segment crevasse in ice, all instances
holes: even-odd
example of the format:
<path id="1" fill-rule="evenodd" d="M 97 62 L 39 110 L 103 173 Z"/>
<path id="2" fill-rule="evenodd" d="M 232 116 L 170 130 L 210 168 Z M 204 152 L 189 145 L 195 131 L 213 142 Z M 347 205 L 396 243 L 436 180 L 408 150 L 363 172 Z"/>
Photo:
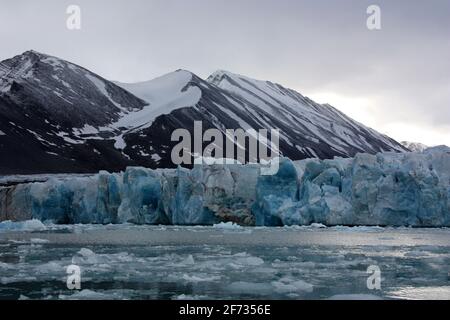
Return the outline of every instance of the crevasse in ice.
<path id="1" fill-rule="evenodd" d="M 113 173 L 101 172 L 93 176 L 58 179 L 54 178 L 42 183 L 28 183 L 0 189 L 0 220 L 21 221 L 31 219 L 61 223 L 129 223 L 143 224 L 210 225 L 228 221 L 240 224 L 268 226 L 323 224 L 328 225 L 373 225 L 433 227 L 450 226 L 450 148 L 438 147 L 419 153 L 381 153 L 376 155 L 358 154 L 355 158 L 326 160 L 311 159 L 296 161 L 282 158 L 277 175 L 271 176 L 260 175 L 259 165 L 214 165 L 198 164 L 191 170 L 182 168 L 158 170 L 130 167 L 123 173 Z"/>

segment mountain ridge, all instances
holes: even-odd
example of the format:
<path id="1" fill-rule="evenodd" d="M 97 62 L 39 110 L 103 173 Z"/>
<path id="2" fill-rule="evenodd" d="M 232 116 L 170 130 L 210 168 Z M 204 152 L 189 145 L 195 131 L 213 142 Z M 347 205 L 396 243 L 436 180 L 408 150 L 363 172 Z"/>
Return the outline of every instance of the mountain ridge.
<path id="1" fill-rule="evenodd" d="M 0 129 L 0 153 L 5 156 L 0 159 L 0 173 L 93 172 L 100 170 L 119 171 L 128 166 L 143 166 L 153 168 L 174 166 L 170 158 L 170 151 L 176 143 L 169 140 L 173 130 L 183 128 L 193 133 L 193 121 L 202 121 L 204 129 L 217 128 L 223 132 L 227 129 L 264 129 L 277 128 L 281 129 L 280 148 L 282 155 L 296 160 L 313 157 L 325 159 L 337 156 L 348 157 L 362 152 L 375 153 L 382 151 L 408 151 L 397 142 L 355 121 L 331 106 L 319 104 L 295 91 L 272 82 L 259 80 L 221 70 L 215 72 L 205 80 L 187 70 L 179 69 L 151 80 L 137 83 L 112 82 L 76 64 L 34 51 L 27 51 L 22 54 L 0 62 Z"/>
<path id="2" fill-rule="evenodd" d="M 430 147 L 426 145 L 418 142 L 404 141 L 399 142 L 408 149 L 413 152 L 421 152 L 429 148 Z"/>

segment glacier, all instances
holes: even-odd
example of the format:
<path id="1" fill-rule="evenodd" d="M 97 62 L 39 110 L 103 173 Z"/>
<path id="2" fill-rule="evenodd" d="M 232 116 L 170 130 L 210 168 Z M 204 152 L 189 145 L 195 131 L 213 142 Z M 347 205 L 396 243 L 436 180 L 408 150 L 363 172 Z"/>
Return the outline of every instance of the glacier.
<path id="1" fill-rule="evenodd" d="M 450 227 L 450 147 L 434 147 L 421 152 L 364 154 L 358 154 L 353 158 L 336 158 L 327 160 L 311 159 L 297 161 L 281 158 L 279 171 L 273 176 L 261 175 L 261 167 L 256 164 L 214 164 L 198 163 L 191 169 L 150 169 L 139 167 L 128 167 L 125 172 L 111 173 L 103 171 L 91 176 L 53 177 L 44 182 L 23 183 L 0 188 L 0 221 L 24 221 L 33 219 L 61 224 L 118 224 L 123 223 L 165 225 L 213 225 L 227 222 L 250 226 L 283 226 L 321 224 L 329 226 L 341 225 L 360 226 Z"/>

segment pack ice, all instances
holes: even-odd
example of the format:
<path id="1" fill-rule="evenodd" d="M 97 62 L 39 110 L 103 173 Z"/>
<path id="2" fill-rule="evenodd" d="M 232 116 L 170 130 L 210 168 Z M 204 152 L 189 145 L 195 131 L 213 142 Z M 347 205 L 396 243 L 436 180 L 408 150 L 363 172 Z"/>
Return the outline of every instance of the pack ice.
<path id="1" fill-rule="evenodd" d="M 450 226 L 450 149 L 446 147 L 435 147 L 422 152 L 400 153 L 358 154 L 355 158 L 326 160 L 312 159 L 297 161 L 281 159 L 278 174 L 271 176 L 260 175 L 260 165 L 217 165 L 198 164 L 191 170 L 182 168 L 153 170 L 139 167 L 131 167 L 122 173 L 101 172 L 90 177 L 52 178 L 45 182 L 21 184 L 0 189 L 0 220 L 22 221 L 32 219 L 57 223 L 93 223 L 98 224 L 121 223 L 189 225 L 210 225 L 222 222 L 232 222 L 244 225 L 270 226 L 323 224 L 328 225 L 370 225 L 393 226 L 436 227 Z"/>

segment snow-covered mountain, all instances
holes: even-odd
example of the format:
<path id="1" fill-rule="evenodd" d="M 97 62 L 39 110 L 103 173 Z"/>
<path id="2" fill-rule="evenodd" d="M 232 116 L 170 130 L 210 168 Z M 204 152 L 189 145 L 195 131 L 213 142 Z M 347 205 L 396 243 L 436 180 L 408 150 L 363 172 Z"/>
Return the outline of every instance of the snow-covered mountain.
<path id="1" fill-rule="evenodd" d="M 110 126 L 111 122 L 117 121 L 129 112 L 142 109 L 146 103 L 118 86 L 79 66 L 57 58 L 32 51 L 28 51 L 20 55 L 0 63 L 0 128 L 3 133 L 0 140 L 0 173 L 76 172 L 95 171 L 101 168 L 118 170 L 133 163 L 124 156 L 121 151 L 114 149 L 114 140 L 109 140 L 121 131 Z"/>
<path id="2" fill-rule="evenodd" d="M 331 158 L 335 156 L 349 157 L 361 152 L 374 153 L 382 151 L 405 151 L 405 148 L 395 141 L 353 120 L 329 105 L 318 104 L 294 91 L 273 83 L 261 81 L 223 71 L 217 71 L 205 81 L 185 70 L 179 70 L 147 82 L 131 84 L 116 83 L 150 104 L 141 111 L 126 117 L 122 123 L 129 125 L 130 131 L 124 136 L 126 140 L 134 141 L 158 136 L 157 132 L 164 132 L 169 135 L 174 129 L 181 128 L 192 130 L 194 120 L 203 120 L 204 128 L 235 129 L 262 129 L 279 128 L 281 132 L 280 148 L 283 155 L 293 159 L 301 159 L 313 157 L 322 158 Z M 148 154 L 160 150 L 157 156 L 162 158 L 171 151 L 165 148 L 171 144 L 164 140 L 164 144 L 150 150 L 143 150 Z M 152 140 L 151 146 L 158 145 L 159 141 Z M 138 143 L 145 148 L 145 141 Z M 124 150 L 128 154 L 133 150 Z"/>
<path id="3" fill-rule="evenodd" d="M 202 121 L 204 131 L 210 128 L 227 129 L 263 129 L 280 128 L 280 149 L 283 155 L 295 160 L 313 157 L 330 158 L 336 156 L 349 157 L 361 152 L 374 153 L 382 151 L 406 151 L 401 144 L 353 120 L 329 105 L 318 104 L 295 91 L 270 82 L 256 80 L 224 71 L 217 71 L 205 81 L 189 71 L 179 70 L 146 82 L 130 84 L 114 83 L 81 67 L 61 59 L 32 51 L 29 51 L 0 63 L 0 173 L 83 172 L 93 172 L 103 169 L 114 171 L 122 170 L 127 166 L 174 167 L 170 157 L 171 151 L 176 142 L 170 141 L 173 130 L 183 128 L 193 132 L 194 121 Z"/>
<path id="4" fill-rule="evenodd" d="M 317 103 L 295 91 L 269 81 L 261 81 L 224 71 L 217 71 L 208 78 L 209 82 L 238 98 L 240 106 L 252 115 L 260 127 L 274 126 L 281 129 L 285 145 L 283 149 L 295 154 L 294 148 L 301 152 L 294 158 L 306 157 L 330 158 L 336 155 L 348 157 L 360 152 L 374 153 L 391 150 L 401 151 L 405 149 L 392 139 L 377 132 L 353 120 L 338 110 L 327 104 L 323 105 Z"/>
<path id="5" fill-rule="evenodd" d="M 416 142 L 402 141 L 401 144 L 408 149 L 413 152 L 421 152 L 429 148 L 430 147 L 426 145 L 421 143 Z"/>

